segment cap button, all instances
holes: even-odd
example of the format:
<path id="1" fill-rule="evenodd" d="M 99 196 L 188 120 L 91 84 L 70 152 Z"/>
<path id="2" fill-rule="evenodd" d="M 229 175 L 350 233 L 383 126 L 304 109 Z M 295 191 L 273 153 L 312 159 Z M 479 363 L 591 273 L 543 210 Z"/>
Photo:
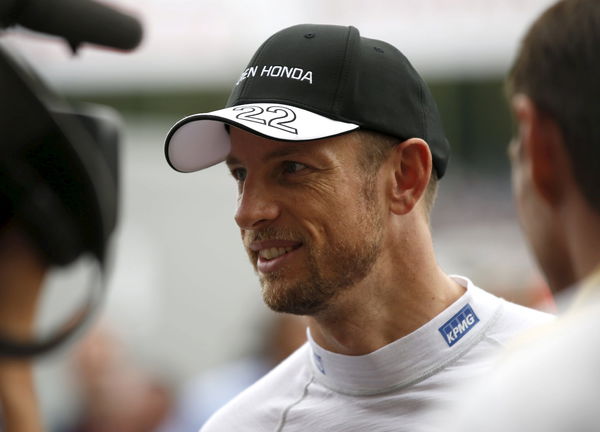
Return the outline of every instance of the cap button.
<path id="1" fill-rule="evenodd" d="M 314 38 L 315 34 L 313 33 L 308 33 L 303 36 L 308 39 Z"/>

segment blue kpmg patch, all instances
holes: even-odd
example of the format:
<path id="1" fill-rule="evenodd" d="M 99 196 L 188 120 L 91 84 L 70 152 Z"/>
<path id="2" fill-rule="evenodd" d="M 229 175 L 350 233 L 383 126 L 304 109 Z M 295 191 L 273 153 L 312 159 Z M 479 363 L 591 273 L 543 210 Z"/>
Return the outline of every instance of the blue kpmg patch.
<path id="1" fill-rule="evenodd" d="M 439 330 L 450 348 L 451 347 L 473 328 L 479 321 L 479 319 L 469 304 L 467 304 L 462 309 L 443 325 L 439 329 Z"/>

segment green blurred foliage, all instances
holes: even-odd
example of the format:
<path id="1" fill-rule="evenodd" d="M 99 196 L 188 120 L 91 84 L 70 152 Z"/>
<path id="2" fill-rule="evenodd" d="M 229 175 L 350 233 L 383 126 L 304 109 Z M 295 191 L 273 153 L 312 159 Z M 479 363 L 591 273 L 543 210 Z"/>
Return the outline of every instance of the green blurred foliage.
<path id="1" fill-rule="evenodd" d="M 508 170 L 506 147 L 511 135 L 511 120 L 506 99 L 503 92 L 503 82 L 499 79 L 478 80 L 430 81 L 429 85 L 438 104 L 452 151 L 452 163 L 459 163 L 474 174 L 501 174 Z M 109 105 L 117 109 L 126 116 L 131 115 L 140 116 L 144 115 L 165 117 L 175 121 L 186 115 L 218 109 L 224 106 L 228 96 L 228 89 L 195 89 L 166 92 L 121 93 L 112 95 L 104 93 L 72 96 L 72 99 Z"/>
<path id="2" fill-rule="evenodd" d="M 503 82 L 499 80 L 478 80 L 474 81 L 431 82 L 430 87 L 439 107 L 446 133 L 452 149 L 452 158 L 471 170 L 481 173 L 499 173 L 508 170 L 508 160 L 506 156 L 506 149 L 512 133 L 511 118 L 503 88 Z"/>

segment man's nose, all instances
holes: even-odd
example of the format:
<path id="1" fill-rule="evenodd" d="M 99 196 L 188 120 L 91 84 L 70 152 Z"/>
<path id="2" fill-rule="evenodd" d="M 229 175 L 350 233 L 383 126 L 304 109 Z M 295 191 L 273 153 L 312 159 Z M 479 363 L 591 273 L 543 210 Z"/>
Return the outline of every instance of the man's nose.
<path id="1" fill-rule="evenodd" d="M 240 228 L 248 230 L 255 230 L 267 225 L 278 217 L 280 213 L 280 207 L 276 198 L 276 194 L 263 182 L 252 179 L 249 176 L 244 183 L 243 189 L 238 197 L 238 205 L 235 217 L 236 222 Z"/>

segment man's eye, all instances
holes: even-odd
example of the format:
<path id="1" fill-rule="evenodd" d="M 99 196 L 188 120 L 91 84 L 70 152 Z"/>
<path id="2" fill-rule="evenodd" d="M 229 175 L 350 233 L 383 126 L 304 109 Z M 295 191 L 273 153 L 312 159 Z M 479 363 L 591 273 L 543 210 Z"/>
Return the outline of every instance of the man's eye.
<path id="1" fill-rule="evenodd" d="M 246 169 L 242 168 L 235 168 L 231 170 L 231 174 L 234 178 L 236 181 L 240 182 L 245 180 L 247 174 Z"/>
<path id="2" fill-rule="evenodd" d="M 307 166 L 301 163 L 290 161 L 286 161 L 283 165 L 283 172 L 286 173 L 295 173 L 307 168 Z"/>

